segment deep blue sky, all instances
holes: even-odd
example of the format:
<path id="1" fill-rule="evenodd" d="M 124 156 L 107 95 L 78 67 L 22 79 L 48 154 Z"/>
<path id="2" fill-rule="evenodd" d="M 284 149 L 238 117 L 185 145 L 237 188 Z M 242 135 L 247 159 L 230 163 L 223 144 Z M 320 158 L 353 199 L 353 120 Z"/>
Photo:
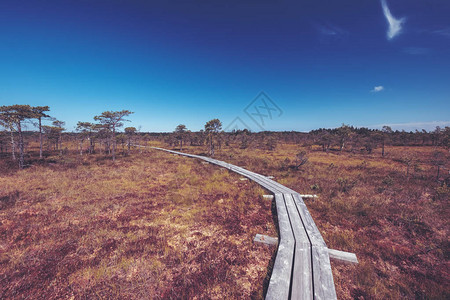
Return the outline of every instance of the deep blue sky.
<path id="1" fill-rule="evenodd" d="M 200 130 L 209 119 L 219 118 L 225 127 L 237 116 L 254 131 L 259 128 L 243 110 L 263 90 L 283 112 L 266 121 L 263 127 L 268 130 L 295 130 L 306 131 L 321 127 L 338 127 L 343 123 L 359 126 L 393 125 L 395 129 L 432 128 L 450 124 L 450 0 L 386 0 L 390 13 L 402 26 L 392 39 L 388 38 L 388 23 L 379 0 L 239 1 L 229 0 L 139 1 L 135 0 L 11 1 L 0 0 L 0 105 L 16 104 L 49 105 L 53 116 L 67 122 L 67 130 L 73 130 L 78 121 L 89 121 L 103 111 L 127 109 L 135 112 L 127 126 L 142 126 L 142 131 L 171 131 L 181 122 L 192 130 Z"/>

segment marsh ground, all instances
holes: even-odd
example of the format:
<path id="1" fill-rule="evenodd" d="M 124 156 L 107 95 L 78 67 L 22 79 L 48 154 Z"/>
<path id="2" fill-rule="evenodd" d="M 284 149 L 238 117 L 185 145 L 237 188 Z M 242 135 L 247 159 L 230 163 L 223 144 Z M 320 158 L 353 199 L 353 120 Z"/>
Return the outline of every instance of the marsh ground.
<path id="1" fill-rule="evenodd" d="M 98 156 L 80 158 L 73 156 L 47 158 L 50 162 L 0 176 L 2 206 L 0 212 L 0 299 L 47 298 L 103 299 L 214 298 L 262 298 L 263 285 L 274 250 L 267 247 L 254 245 L 252 239 L 257 232 L 277 236 L 271 213 L 271 203 L 262 200 L 263 190 L 251 182 L 239 180 L 239 176 L 201 162 L 155 151 L 120 158 L 115 164 Z"/>
<path id="2" fill-rule="evenodd" d="M 449 269 L 449 201 L 450 189 L 444 182 L 450 178 L 447 169 L 441 169 L 439 181 L 436 180 L 437 170 L 434 160 L 437 151 L 442 153 L 447 168 L 450 157 L 448 151 L 432 147 L 386 147 L 386 155 L 382 158 L 380 148 L 370 154 L 333 151 L 326 153 L 315 147 L 302 147 L 292 144 L 278 145 L 275 151 L 255 149 L 224 148 L 216 154 L 218 158 L 262 174 L 275 176 L 275 180 L 302 194 L 316 194 L 320 197 L 314 201 L 305 201 L 329 248 L 356 253 L 360 263 L 352 266 L 332 262 L 333 271 L 337 294 L 339 299 L 359 298 L 364 299 L 448 299 L 450 278 Z M 296 154 L 306 150 L 309 160 L 307 164 L 296 170 Z M 199 148 L 191 148 L 186 151 L 200 152 Z"/>
<path id="3" fill-rule="evenodd" d="M 223 169 L 191 159 L 152 150 L 121 157 L 114 163 L 101 155 L 83 156 L 72 154 L 48 156 L 45 163 L 34 162 L 28 169 L 13 172 L 6 158 L 2 160 L 0 226 L 0 298 L 45 298 L 72 297 L 76 299 L 107 298 L 139 299 L 144 298 L 262 298 L 264 283 L 267 279 L 274 250 L 266 247 L 252 244 L 255 233 L 277 236 L 272 216 L 272 204 L 262 199 L 263 190 L 259 186 Z M 291 144 L 278 145 L 276 150 L 244 149 L 231 145 L 217 151 L 215 158 L 223 160 L 262 174 L 274 176 L 277 181 L 301 193 L 317 194 L 320 198 L 306 203 L 329 248 L 357 253 L 360 264 L 345 265 L 331 262 L 338 299 L 370 299 L 425 298 L 444 299 L 449 297 L 448 204 L 450 189 L 436 178 L 436 168 L 432 162 L 435 149 L 431 147 L 389 147 L 384 158 L 376 151 L 371 154 L 323 152 L 318 149 Z M 294 167 L 296 154 L 303 150 L 308 152 L 309 162 L 298 170 Z M 205 154 L 206 147 L 187 147 L 186 152 Z M 411 157 L 410 174 L 406 177 L 405 152 Z M 443 152 L 449 162 L 448 152 Z"/>

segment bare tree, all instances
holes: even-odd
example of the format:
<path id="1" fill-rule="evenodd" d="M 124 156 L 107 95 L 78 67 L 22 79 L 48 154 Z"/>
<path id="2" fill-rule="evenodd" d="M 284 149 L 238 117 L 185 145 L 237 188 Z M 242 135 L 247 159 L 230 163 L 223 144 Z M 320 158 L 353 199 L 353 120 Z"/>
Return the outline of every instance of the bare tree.
<path id="1" fill-rule="evenodd" d="M 302 166 L 308 162 L 308 158 L 307 153 L 306 151 L 300 151 L 296 156 L 296 163 L 295 167 L 297 170 Z"/>
<path id="2" fill-rule="evenodd" d="M 183 143 L 184 138 L 187 131 L 186 126 L 183 124 L 181 124 L 177 126 L 174 132 L 175 132 L 176 136 L 177 139 L 180 140 L 180 151 L 182 151 Z"/>
<path id="3" fill-rule="evenodd" d="M 22 129 L 24 120 L 33 118 L 34 116 L 31 106 L 27 105 L 13 105 L 9 106 L 0 106 L 0 118 L 4 124 L 8 124 L 10 128 L 11 132 L 11 136 L 13 137 L 13 130 L 17 130 L 19 137 L 19 144 L 18 142 L 19 150 L 19 168 L 23 169 L 24 165 L 24 142 Z M 12 141 L 14 143 L 13 138 Z"/>
<path id="4" fill-rule="evenodd" d="M 382 129 L 382 155 L 384 158 L 385 154 L 385 147 L 386 141 L 389 137 L 389 135 L 393 132 L 390 126 L 383 126 Z"/>
<path id="5" fill-rule="evenodd" d="M 101 114 L 102 115 L 96 116 L 94 118 L 95 120 L 100 122 L 102 124 L 106 125 L 110 127 L 111 133 L 110 141 L 112 141 L 112 158 L 114 162 L 115 160 L 116 141 L 115 137 L 116 133 L 116 129 L 122 126 L 124 121 L 129 121 L 124 119 L 124 117 L 125 117 L 133 113 L 133 112 L 127 110 L 124 110 L 120 111 L 106 111 Z"/>
<path id="6" fill-rule="evenodd" d="M 52 123 L 54 130 L 58 131 L 58 137 L 57 148 L 59 148 L 61 156 L 63 154 L 62 143 L 62 132 L 66 129 L 63 127 L 65 124 L 65 122 L 58 120 L 54 120 Z"/>
<path id="7" fill-rule="evenodd" d="M 83 122 L 79 121 L 77 124 L 76 130 L 81 133 L 80 134 L 80 155 L 82 155 L 83 143 L 84 139 L 87 138 L 89 142 L 89 154 L 93 153 L 92 152 L 92 148 L 93 142 L 92 140 L 93 124 L 89 122 Z"/>
<path id="8" fill-rule="evenodd" d="M 119 141 L 122 148 L 122 155 L 125 156 L 125 145 L 127 138 L 126 134 L 124 133 L 120 133 L 116 135 L 116 142 Z"/>
<path id="9" fill-rule="evenodd" d="M 137 130 L 135 127 L 126 127 L 125 129 L 125 133 L 127 137 L 127 140 L 128 154 L 130 154 L 131 143 L 133 135 L 135 135 Z"/>
<path id="10" fill-rule="evenodd" d="M 0 125 L 10 132 L 11 153 L 13 161 L 14 160 L 16 160 L 16 156 L 15 152 L 16 152 L 15 146 L 14 133 L 15 132 L 13 119 L 11 116 L 2 113 L 1 115 L 0 113 Z"/>
<path id="11" fill-rule="evenodd" d="M 42 159 L 43 157 L 43 144 L 42 125 L 42 118 L 46 118 L 51 117 L 43 112 L 50 111 L 49 106 L 35 106 L 37 107 L 32 107 L 32 110 L 34 114 L 34 118 L 38 120 L 39 136 L 40 147 L 39 154 L 39 158 Z"/>
<path id="12" fill-rule="evenodd" d="M 219 119 L 212 119 L 205 124 L 205 132 L 206 132 L 210 148 L 210 155 L 214 157 L 214 148 L 215 146 L 214 141 L 214 137 L 221 131 L 222 127 L 222 125 Z"/>
<path id="13" fill-rule="evenodd" d="M 352 129 L 348 125 L 342 124 L 342 126 L 338 128 L 337 129 L 337 134 L 339 138 L 340 149 L 341 153 L 346 144 L 350 138 L 352 134 Z"/>

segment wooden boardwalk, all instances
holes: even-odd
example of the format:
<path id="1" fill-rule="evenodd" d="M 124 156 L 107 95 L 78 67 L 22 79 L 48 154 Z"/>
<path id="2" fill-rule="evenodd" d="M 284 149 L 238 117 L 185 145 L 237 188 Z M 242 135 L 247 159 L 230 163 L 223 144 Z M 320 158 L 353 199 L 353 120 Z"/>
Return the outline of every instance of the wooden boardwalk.
<path id="1" fill-rule="evenodd" d="M 274 194 L 278 218 L 279 236 L 278 248 L 272 273 L 265 299 L 323 299 L 327 300 L 336 299 L 336 295 L 330 262 L 329 251 L 300 194 L 272 180 L 267 177 L 228 163 L 207 157 L 179 152 L 155 147 L 151 148 L 164 151 L 174 154 L 200 159 L 225 168 L 242 175 L 256 182 Z"/>

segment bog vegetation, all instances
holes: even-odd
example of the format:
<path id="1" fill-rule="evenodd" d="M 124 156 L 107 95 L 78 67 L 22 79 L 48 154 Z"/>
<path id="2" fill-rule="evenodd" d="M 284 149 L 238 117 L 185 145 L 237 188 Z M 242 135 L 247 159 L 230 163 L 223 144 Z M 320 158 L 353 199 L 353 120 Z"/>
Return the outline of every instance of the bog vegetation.
<path id="1" fill-rule="evenodd" d="M 75 132 L 66 131 L 64 122 L 49 117 L 50 107 L 4 106 L 0 108 L 2 129 L 0 138 L 0 298 L 111 298 L 143 299 L 150 298 L 263 298 L 275 249 L 252 244 L 255 233 L 277 236 L 273 204 L 261 197 L 266 192 L 257 185 L 219 168 L 187 158 L 178 157 L 139 146 L 156 146 L 214 157 L 265 175 L 275 176 L 275 180 L 301 193 L 320 195 L 306 203 L 329 248 L 356 253 L 360 262 L 357 266 L 331 262 L 338 299 L 449 298 L 449 224 L 449 152 L 450 128 L 414 132 L 394 131 L 387 127 L 377 131 L 344 125 L 336 129 L 319 129 L 308 133 L 288 132 L 250 132 L 246 130 L 224 133 L 219 119 L 206 122 L 204 131 L 191 132 L 182 123 L 171 133 L 142 133 L 134 127 L 122 128 L 130 111 L 104 112 L 93 119 L 99 123 L 79 121 Z"/>

